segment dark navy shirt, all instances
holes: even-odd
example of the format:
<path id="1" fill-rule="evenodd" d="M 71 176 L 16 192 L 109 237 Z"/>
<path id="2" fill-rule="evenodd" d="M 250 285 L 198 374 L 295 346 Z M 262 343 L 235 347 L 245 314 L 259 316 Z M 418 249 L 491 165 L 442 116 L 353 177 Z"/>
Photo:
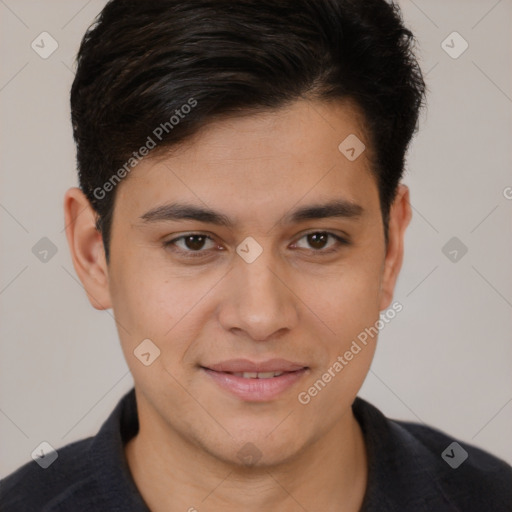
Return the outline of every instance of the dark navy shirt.
<path id="1" fill-rule="evenodd" d="M 390 420 L 371 404 L 358 397 L 353 404 L 353 411 L 364 433 L 369 465 L 368 484 L 361 512 L 512 512 L 512 467 L 499 459 L 475 447 L 456 440 L 437 430 L 414 423 Z M 138 432 L 138 421 L 135 394 L 133 388 L 120 401 L 97 435 L 68 445 L 57 450 L 58 458 L 45 470 L 35 461 L 27 463 L 0 482 L 0 511 L 6 512 L 148 512 L 149 508 L 144 502 L 131 476 L 124 452 L 124 444 Z"/>

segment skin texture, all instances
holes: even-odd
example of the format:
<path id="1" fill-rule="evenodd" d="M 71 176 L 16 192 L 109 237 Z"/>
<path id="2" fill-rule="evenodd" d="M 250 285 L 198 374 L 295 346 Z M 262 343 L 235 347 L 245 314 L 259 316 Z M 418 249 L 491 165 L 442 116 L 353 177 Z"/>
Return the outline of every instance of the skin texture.
<path id="1" fill-rule="evenodd" d="M 128 463 L 138 488 L 152 511 L 204 510 L 357 511 L 361 505 L 367 481 L 367 464 L 362 433 L 350 407 L 369 370 L 375 348 L 375 337 L 305 406 L 298 401 L 298 393 L 305 391 L 347 350 L 359 333 L 379 320 L 379 312 L 389 307 L 402 261 L 404 233 L 411 217 L 408 188 L 401 184 L 390 211 L 389 244 L 386 249 L 376 181 L 368 167 L 368 149 L 352 163 L 337 148 L 350 133 L 368 144 L 357 109 L 349 104 L 300 100 L 282 110 L 221 120 L 207 125 L 186 143 L 156 158 L 146 157 L 117 188 L 111 240 L 111 261 L 106 265 L 101 238 L 95 227 L 95 214 L 79 188 L 69 189 L 64 204 L 68 239 L 75 268 L 95 309 L 113 308 L 124 354 L 134 378 L 141 431 L 126 447 Z M 301 379 L 277 397 L 264 402 L 245 401 L 220 388 L 200 367 L 235 358 L 259 361 L 280 357 L 309 367 Z M 140 217 L 152 208 L 175 200 L 219 211 L 233 220 L 232 228 L 193 220 L 145 222 Z M 359 217 L 313 219 L 291 224 L 284 221 L 294 208 L 345 198 L 365 209 Z M 150 366 L 144 366 L 132 353 L 148 337 L 162 352 Z M 237 254 L 236 247 L 250 235 L 264 251 L 250 264 Z M 213 239 L 187 245 L 183 239 L 165 248 L 164 243 L 190 233 L 206 234 Z M 332 236 L 316 242 L 305 235 L 326 231 L 349 239 L 349 245 L 341 245 Z M 237 455 L 244 446 L 254 446 L 252 463 L 243 462 Z M 204 252 L 205 257 L 185 257 L 196 249 Z"/>

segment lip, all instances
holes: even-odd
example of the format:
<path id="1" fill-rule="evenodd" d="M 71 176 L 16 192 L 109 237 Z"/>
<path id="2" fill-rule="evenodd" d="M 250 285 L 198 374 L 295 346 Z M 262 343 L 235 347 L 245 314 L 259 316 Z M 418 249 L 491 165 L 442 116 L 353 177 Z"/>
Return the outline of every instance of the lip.
<path id="1" fill-rule="evenodd" d="M 293 372 L 307 367 L 306 365 L 296 362 L 289 361 L 284 359 L 271 359 L 259 362 L 255 362 L 247 359 L 233 359 L 222 362 L 205 366 L 202 367 L 218 372 L 228 372 L 232 373 L 249 372 Z"/>
<path id="2" fill-rule="evenodd" d="M 245 401 L 254 402 L 265 402 L 277 398 L 303 378 L 309 370 L 307 366 L 282 359 L 273 359 L 260 362 L 256 362 L 243 359 L 235 359 L 211 365 L 200 367 L 220 388 Z M 275 377 L 267 378 L 244 378 L 231 373 L 258 372 L 259 373 L 272 372 L 283 372 L 283 374 Z"/>

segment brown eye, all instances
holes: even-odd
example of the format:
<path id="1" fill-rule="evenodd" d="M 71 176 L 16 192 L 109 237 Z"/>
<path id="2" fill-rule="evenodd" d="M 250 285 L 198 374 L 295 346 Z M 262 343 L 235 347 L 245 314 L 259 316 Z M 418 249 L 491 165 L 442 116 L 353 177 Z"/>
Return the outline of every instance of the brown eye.
<path id="1" fill-rule="evenodd" d="M 171 240 L 164 243 L 164 246 L 178 253 L 181 253 L 188 256 L 201 256 L 208 252 L 208 250 L 214 248 L 215 244 L 211 237 L 204 234 L 187 234 L 189 235 L 184 235 Z"/>
<path id="2" fill-rule="evenodd" d="M 300 248 L 312 250 L 318 252 L 330 252 L 335 249 L 336 245 L 348 245 L 349 242 L 343 238 L 330 232 L 313 232 L 303 236 L 295 245 Z M 306 246 L 300 244 L 300 240 L 306 240 Z M 334 241 L 328 245 L 330 239 Z"/>
<path id="3" fill-rule="evenodd" d="M 183 236 L 184 243 L 187 248 L 195 251 L 203 248 L 205 244 L 207 237 L 203 235 L 189 235 L 184 237 Z"/>
<path id="4" fill-rule="evenodd" d="M 308 244 L 315 249 L 323 249 L 327 243 L 329 236 L 327 233 L 315 233 L 307 235 Z"/>

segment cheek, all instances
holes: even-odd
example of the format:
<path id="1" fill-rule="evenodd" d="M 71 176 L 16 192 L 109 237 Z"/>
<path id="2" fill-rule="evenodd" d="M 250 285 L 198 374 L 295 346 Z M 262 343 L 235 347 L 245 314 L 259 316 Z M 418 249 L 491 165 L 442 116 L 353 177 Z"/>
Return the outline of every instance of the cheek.
<path id="1" fill-rule="evenodd" d="M 177 367 L 183 359 L 191 340 L 196 339 L 204 326 L 205 306 L 209 303 L 207 299 L 216 281 L 213 276 L 190 279 L 157 265 L 146 264 L 137 268 L 145 270 L 136 272 L 132 266 L 118 266 L 118 271 L 111 276 L 111 293 L 119 335 L 126 357 L 133 359 L 133 351 L 143 340 L 149 338 L 160 348 L 160 363 L 167 367 Z"/>
<path id="2" fill-rule="evenodd" d="M 324 324 L 327 332 L 343 343 L 369 325 L 374 323 L 378 319 L 380 310 L 380 270 L 378 262 L 370 258 L 359 258 L 358 261 L 348 262 L 334 271 L 323 274 L 320 279 L 311 277 L 302 281 L 301 288 L 299 295 Z"/>
<path id="3" fill-rule="evenodd" d="M 127 289 L 120 300 L 115 303 L 116 313 L 116 319 L 125 326 L 129 337 L 135 342 L 144 338 L 150 338 L 160 347 L 169 345 L 168 340 L 180 332 L 187 323 L 197 299 L 174 286 L 170 286 L 160 283 L 150 287 L 148 282 L 141 286 L 136 286 L 132 289 Z"/>
<path id="4" fill-rule="evenodd" d="M 321 364 L 316 367 L 297 397 L 297 402 L 308 411 L 307 421 L 314 423 L 316 417 L 322 417 L 326 425 L 330 425 L 341 413 L 349 407 L 361 387 L 368 372 L 375 352 L 378 330 L 374 327 L 379 319 L 379 304 L 378 300 L 379 282 L 379 274 L 371 265 L 352 266 L 350 271 L 338 273 L 336 278 L 325 281 L 320 294 L 320 289 L 316 289 L 315 311 L 329 329 L 321 330 L 327 335 L 317 337 L 317 354 L 323 353 Z"/>
<path id="5" fill-rule="evenodd" d="M 155 268 L 150 265 L 135 265 L 125 260 L 112 265 L 113 271 L 110 272 L 109 285 L 116 322 L 122 344 L 126 352 L 133 351 L 140 342 L 147 338 L 153 340 L 160 348 L 160 341 L 162 334 L 166 332 L 172 327 L 179 312 L 175 306 L 182 303 L 176 299 L 182 291 L 169 286 Z"/>

